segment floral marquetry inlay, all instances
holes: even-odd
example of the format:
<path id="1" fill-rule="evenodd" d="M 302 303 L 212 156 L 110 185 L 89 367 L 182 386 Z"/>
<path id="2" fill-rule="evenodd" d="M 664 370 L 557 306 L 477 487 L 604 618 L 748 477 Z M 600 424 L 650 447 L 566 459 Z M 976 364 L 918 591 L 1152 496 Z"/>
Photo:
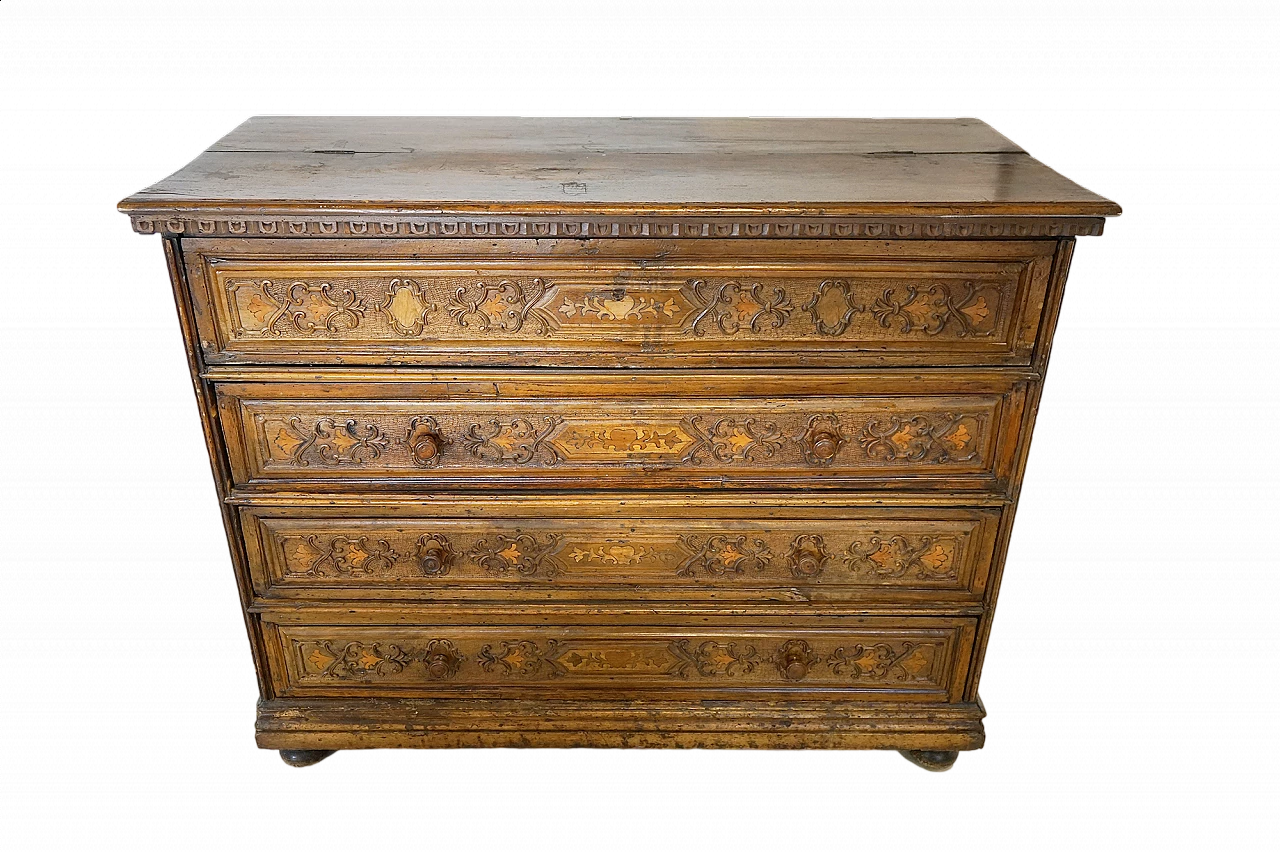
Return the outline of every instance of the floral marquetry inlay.
<path id="1" fill-rule="evenodd" d="M 576 298 L 565 296 L 556 311 L 569 321 L 579 318 L 618 322 L 651 320 L 657 322 L 682 320 L 682 316 L 688 309 L 672 295 L 663 299 L 661 293 L 656 297 L 630 294 L 620 289 L 610 293 L 586 293 Z"/>
<path id="2" fill-rule="evenodd" d="M 978 456 L 978 440 L 983 421 L 977 416 L 947 414 L 939 415 L 895 416 L 868 421 L 862 430 L 860 444 L 868 457 L 887 461 L 930 462 L 943 463 L 962 462 L 974 459 Z"/>
<path id="3" fill-rule="evenodd" d="M 902 578 L 910 573 L 920 580 L 943 580 L 956 578 L 958 569 L 957 562 L 958 540 L 948 537 L 917 536 L 909 538 L 899 534 L 886 539 L 876 536 L 870 537 L 866 542 L 856 541 L 848 547 L 847 556 L 850 571 L 879 578 Z"/>
<path id="4" fill-rule="evenodd" d="M 273 421 L 264 419 L 263 423 L 272 458 L 285 460 L 302 467 L 313 465 L 329 466 L 356 465 L 378 459 L 390 445 L 390 440 L 375 423 L 360 423 L 357 419 L 320 418 L 311 425 L 298 416 L 285 420 Z"/>

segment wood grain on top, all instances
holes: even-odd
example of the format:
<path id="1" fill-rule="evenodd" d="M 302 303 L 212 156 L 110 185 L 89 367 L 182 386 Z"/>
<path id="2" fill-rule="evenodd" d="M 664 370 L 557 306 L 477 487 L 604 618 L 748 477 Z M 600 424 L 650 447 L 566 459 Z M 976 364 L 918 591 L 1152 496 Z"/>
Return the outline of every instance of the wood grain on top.
<path id="1" fill-rule="evenodd" d="M 263 211 L 319 212 L 334 209 L 465 212 L 726 213 L 736 212 L 811 215 L 1101 216 L 1119 214 L 1119 206 L 1052 171 L 984 123 L 975 119 L 560 119 L 385 117 L 257 117 L 245 122 L 177 173 L 121 202 L 122 211 L 176 212 L 249 207 Z"/>

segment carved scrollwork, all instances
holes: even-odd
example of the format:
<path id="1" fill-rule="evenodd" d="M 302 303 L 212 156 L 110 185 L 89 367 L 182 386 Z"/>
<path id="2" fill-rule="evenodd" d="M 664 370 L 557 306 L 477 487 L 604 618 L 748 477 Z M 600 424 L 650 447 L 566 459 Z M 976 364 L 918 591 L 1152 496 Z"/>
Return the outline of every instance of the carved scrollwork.
<path id="1" fill-rule="evenodd" d="M 859 442 L 868 457 L 888 461 L 929 461 L 939 463 L 952 463 L 969 461 L 977 457 L 977 434 L 981 421 L 980 416 L 945 413 L 941 417 L 922 415 L 905 418 L 893 416 L 884 421 L 872 420 L 865 424 Z"/>
<path id="2" fill-rule="evenodd" d="M 308 535 L 286 543 L 288 555 L 296 565 L 307 566 L 302 571 L 288 570 L 287 575 L 302 577 L 320 577 L 339 576 L 362 577 L 390 570 L 399 556 L 388 541 L 382 540 L 371 541 L 370 537 L 351 538 L 344 536 L 333 536 L 323 543 L 317 535 Z"/>
<path id="3" fill-rule="evenodd" d="M 562 422 L 561 417 L 545 417 L 545 426 L 541 429 L 536 428 L 528 419 L 518 418 L 506 423 L 495 419 L 490 421 L 487 427 L 477 424 L 471 425 L 462 439 L 464 447 L 474 457 L 486 462 L 524 464 L 537 461 L 552 467 L 561 461 L 561 454 L 547 439 Z"/>
<path id="4" fill-rule="evenodd" d="M 887 288 L 871 307 L 872 315 L 882 327 L 888 328 L 896 324 L 904 334 L 919 331 L 932 336 L 939 334 L 953 324 L 956 328 L 956 336 L 963 337 L 971 335 L 984 336 L 992 334 L 995 326 L 984 328 L 993 317 L 993 307 L 988 305 L 987 298 L 991 286 L 980 287 L 971 282 L 964 282 L 964 290 L 958 297 L 954 296 L 950 285 L 940 283 L 924 288 L 906 284 L 902 289 L 905 295 L 898 298 L 896 288 Z"/>
<path id="5" fill-rule="evenodd" d="M 894 535 L 886 540 L 879 537 L 870 537 L 865 544 L 861 541 L 852 542 L 846 553 L 847 567 L 855 574 L 877 578 L 901 578 L 913 572 L 915 577 L 922 580 L 953 580 L 957 578 L 957 541 L 951 538 L 917 537 L 913 541 L 902 535 Z"/>
<path id="6" fill-rule="evenodd" d="M 759 657 L 755 647 L 747 645 L 740 648 L 736 643 L 721 643 L 713 641 L 705 641 L 694 647 L 689 639 L 679 639 L 671 642 L 667 650 L 675 660 L 666 673 L 681 678 L 687 678 L 691 668 L 703 677 L 730 676 L 751 673 L 756 669 Z"/>
<path id="7" fill-rule="evenodd" d="M 930 656 L 922 647 L 910 642 L 903 642 L 897 647 L 887 643 L 882 643 L 866 646 L 860 644 L 853 646 L 847 651 L 842 647 L 837 648 L 825 659 L 828 666 L 836 675 L 847 675 L 853 679 L 885 680 L 891 677 L 897 681 L 928 680 L 925 674 L 930 662 Z"/>
<path id="8" fill-rule="evenodd" d="M 479 651 L 478 662 L 484 672 L 512 676 L 529 677 L 543 675 L 553 678 L 563 676 L 567 670 L 554 659 L 559 651 L 559 642 L 553 639 L 547 641 L 547 648 L 545 652 L 535 641 L 502 641 L 495 645 L 486 644 Z"/>
<path id="9" fill-rule="evenodd" d="M 766 292 L 764 286 L 758 282 L 747 284 L 735 281 L 726 282 L 716 287 L 700 279 L 690 282 L 691 290 L 701 309 L 694 315 L 689 328 L 699 337 L 706 333 L 703 321 L 714 322 L 725 335 L 733 335 L 745 328 L 757 333 L 766 328 L 779 328 L 785 324 L 793 308 L 784 288 L 776 287 Z"/>
<path id="10" fill-rule="evenodd" d="M 468 554 L 470 560 L 491 575 L 502 576 L 514 572 L 523 577 L 535 577 L 540 574 L 549 579 L 560 573 L 564 569 L 553 556 L 561 548 L 562 538 L 559 534 L 549 534 L 544 542 L 540 542 L 536 536 L 518 531 L 514 536 L 496 535 L 492 541 L 485 539 L 478 541 Z"/>
<path id="11" fill-rule="evenodd" d="M 251 336 L 281 336 L 285 331 L 277 324 L 284 317 L 297 333 L 311 335 L 324 331 L 335 333 L 356 329 L 364 315 L 364 305 L 355 292 L 345 287 L 335 287 L 332 283 L 295 281 L 284 287 L 282 295 L 274 295 L 278 285 L 270 280 L 250 280 L 234 279 L 226 282 L 227 297 L 235 308 L 241 333 Z"/>
<path id="12" fill-rule="evenodd" d="M 807 462 L 824 466 L 829 465 L 844 445 L 846 441 L 839 419 L 833 415 L 815 415 L 810 418 L 805 433 L 799 438 L 802 451 Z"/>
<path id="13" fill-rule="evenodd" d="M 812 319 L 819 334 L 827 336 L 839 336 L 847 330 L 856 314 L 866 310 L 865 306 L 859 304 L 856 299 L 853 287 L 848 280 L 841 279 L 827 279 L 820 283 L 813 297 L 804 307 Z"/>
<path id="14" fill-rule="evenodd" d="M 267 438 L 272 447 L 279 450 L 294 464 L 304 467 L 314 464 L 325 465 L 359 464 L 378 458 L 389 446 L 389 440 L 375 424 L 370 423 L 361 428 L 356 419 L 348 419 L 340 423 L 333 418 L 320 418 L 312 428 L 305 427 L 302 418 L 294 416 L 286 422 L 280 422 L 274 432 L 269 432 Z"/>
<path id="15" fill-rule="evenodd" d="M 708 537 L 704 540 L 694 534 L 680 537 L 681 544 L 693 553 L 679 564 L 675 572 L 676 576 L 687 578 L 697 577 L 701 573 L 711 576 L 721 576 L 727 573 L 739 574 L 762 571 L 768 567 L 773 556 L 765 542 L 757 538 L 748 542 L 746 535 L 734 537 L 721 535 Z"/>
<path id="16" fill-rule="evenodd" d="M 289 303 L 286 307 L 286 313 L 295 329 L 304 334 L 314 334 L 322 330 L 335 333 L 356 328 L 364 314 L 364 305 L 350 288 L 336 288 L 327 282 L 295 282 L 288 290 Z"/>
<path id="17" fill-rule="evenodd" d="M 720 418 L 708 429 L 703 429 L 701 416 L 694 416 L 682 422 L 686 429 L 698 439 L 687 457 L 690 462 L 699 463 L 704 455 L 721 462 L 758 461 L 771 457 L 783 445 L 783 436 L 779 427 L 773 422 L 759 422 L 752 417 L 741 421 L 731 418 Z"/>
<path id="18" fill-rule="evenodd" d="M 391 280 L 384 298 L 376 307 L 386 318 L 391 327 L 397 334 L 407 337 L 416 337 L 421 335 L 432 313 L 439 307 L 430 301 L 426 287 L 417 281 L 408 278 Z"/>
<path id="19" fill-rule="evenodd" d="M 413 662 L 413 658 L 400 647 L 392 644 L 349 642 L 339 649 L 327 641 L 313 643 L 311 649 L 304 657 L 305 661 L 321 675 L 342 679 L 357 678 L 373 675 L 383 677 L 403 672 L 406 667 Z"/>
<path id="20" fill-rule="evenodd" d="M 520 332 L 528 323 L 536 335 L 546 335 L 551 329 L 551 319 L 535 305 L 545 296 L 548 287 L 541 278 L 533 278 L 529 285 L 530 293 L 526 295 L 525 288 L 518 282 L 508 280 L 492 281 L 478 281 L 459 287 L 450 299 L 448 311 L 460 327 L 476 329 L 484 333 L 494 329 L 510 333 Z"/>
<path id="21" fill-rule="evenodd" d="M 795 578 L 813 578 L 819 576 L 827 566 L 830 556 L 822 536 L 806 534 L 794 538 L 787 556 L 788 567 Z"/>
<path id="22" fill-rule="evenodd" d="M 454 553 L 452 547 L 445 536 L 439 534 L 424 534 L 417 540 L 414 551 L 414 558 L 419 568 L 425 576 L 440 577 L 448 574 Z"/>
<path id="23" fill-rule="evenodd" d="M 452 443 L 451 439 L 443 435 L 438 424 L 434 418 L 422 416 L 415 416 L 409 421 L 404 442 L 410 453 L 410 457 L 415 465 L 422 467 L 434 467 L 440 460 L 444 448 Z"/>

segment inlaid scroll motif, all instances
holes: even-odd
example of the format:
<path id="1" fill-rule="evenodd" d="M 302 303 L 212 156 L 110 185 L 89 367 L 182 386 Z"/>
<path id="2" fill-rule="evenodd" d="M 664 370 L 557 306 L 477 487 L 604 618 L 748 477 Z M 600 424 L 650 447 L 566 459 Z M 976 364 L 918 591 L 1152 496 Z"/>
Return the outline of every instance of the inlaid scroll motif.
<path id="1" fill-rule="evenodd" d="M 700 439 L 679 423 L 642 423 L 629 424 L 589 423 L 570 424 L 555 435 L 552 441 L 562 457 L 576 461 L 585 460 L 599 461 L 684 459 Z"/>
<path id="2" fill-rule="evenodd" d="M 995 309 L 999 301 L 999 289 L 992 285 L 978 285 L 967 281 L 958 295 L 954 294 L 951 285 L 940 283 L 925 287 L 906 285 L 900 288 L 886 288 L 870 307 L 871 313 L 883 328 L 897 327 L 903 333 L 922 332 L 928 335 L 938 335 L 952 325 L 958 337 L 991 335 L 995 329 Z"/>
<path id="3" fill-rule="evenodd" d="M 680 537 L 680 543 L 692 553 L 680 563 L 675 572 L 677 577 L 692 578 L 701 575 L 716 577 L 731 574 L 757 573 L 768 568 L 774 556 L 769 550 L 767 543 L 759 538 L 749 539 L 744 535 L 734 537 L 722 535 L 705 537 L 688 535 Z"/>
<path id="4" fill-rule="evenodd" d="M 284 285 L 267 280 L 234 280 L 227 281 L 226 287 L 231 304 L 236 307 L 241 332 L 250 336 L 283 336 L 287 330 L 309 336 L 325 332 L 335 335 L 357 328 L 365 314 L 364 303 L 352 289 L 327 282 L 298 281 Z"/>
<path id="5" fill-rule="evenodd" d="M 678 639 L 669 644 L 668 651 L 676 661 L 667 669 L 668 674 L 687 679 L 691 670 L 701 677 L 731 676 L 754 673 L 761 657 L 753 645 L 707 641 L 694 645 L 689 639 Z"/>
<path id="6" fill-rule="evenodd" d="M 401 673 L 413 660 L 412 656 L 399 646 L 392 644 L 349 642 L 339 648 L 337 643 L 325 641 L 308 644 L 310 648 L 300 652 L 305 663 L 321 675 L 342 679 L 351 679 L 369 676 L 387 676 Z"/>
<path id="7" fill-rule="evenodd" d="M 517 531 L 514 535 L 500 535 L 478 541 L 468 554 L 469 559 L 490 574 L 500 576 L 513 572 L 521 576 L 533 578 L 540 575 L 550 579 L 564 570 L 554 556 L 562 546 L 562 536 L 552 533 L 543 542 L 533 535 Z"/>
<path id="8" fill-rule="evenodd" d="M 321 418 L 312 426 L 307 426 L 303 419 L 295 416 L 284 420 L 261 420 L 272 459 L 285 460 L 302 467 L 313 465 L 332 466 L 364 463 L 379 458 L 390 446 L 390 439 L 373 423 L 361 424 L 354 418 L 339 422 L 333 418 Z"/>
<path id="9" fill-rule="evenodd" d="M 601 292 L 571 293 L 565 295 L 555 310 L 568 321 L 582 320 L 612 323 L 626 323 L 631 321 L 668 322 L 681 322 L 687 310 L 676 295 L 637 295 L 620 288 L 612 291 Z"/>
<path id="10" fill-rule="evenodd" d="M 899 534 L 887 538 L 869 537 L 865 543 L 861 540 L 852 542 L 846 552 L 847 567 L 855 574 L 880 579 L 897 579 L 910 575 L 921 580 L 952 580 L 957 578 L 959 542 L 951 537 L 916 536 L 909 538 Z"/>
<path id="11" fill-rule="evenodd" d="M 462 440 L 463 445 L 472 457 L 486 462 L 524 464 L 534 462 L 554 466 L 561 460 L 561 452 L 546 439 L 564 422 L 558 417 L 545 417 L 541 428 L 537 427 L 528 419 L 518 418 L 506 423 L 496 419 L 489 421 L 487 425 L 474 424 L 469 427 Z"/>
<path id="12" fill-rule="evenodd" d="M 459 287 L 449 301 L 448 311 L 459 327 L 483 332 L 496 331 L 516 333 L 528 327 L 535 335 L 545 335 L 551 331 L 554 320 L 542 308 L 536 307 L 546 294 L 547 286 L 541 278 L 532 278 L 526 288 L 521 281 L 506 280 L 490 281 L 481 280 Z"/>
<path id="13" fill-rule="evenodd" d="M 566 670 L 554 661 L 559 644 L 555 639 L 547 641 L 545 650 L 538 643 L 531 641 L 502 641 L 493 645 L 487 644 L 479 650 L 478 663 L 484 672 L 507 676 L 526 677 L 541 675 L 552 678 L 564 675 Z"/>
<path id="14" fill-rule="evenodd" d="M 934 661 L 934 647 L 907 642 L 897 644 L 881 643 L 867 646 L 855 645 L 846 650 L 843 646 L 835 649 L 826 659 L 826 664 L 833 673 L 855 680 L 869 680 L 887 682 L 929 681 Z"/>
<path id="15" fill-rule="evenodd" d="M 683 421 L 689 431 L 698 438 L 699 442 L 688 457 L 695 464 L 708 458 L 720 462 L 762 461 L 774 455 L 783 446 L 783 435 L 776 423 L 759 421 L 753 418 L 747 418 L 740 421 L 732 418 L 721 418 L 708 428 L 703 428 L 701 416 L 694 416 Z"/>
<path id="16" fill-rule="evenodd" d="M 426 287 L 415 280 L 407 279 L 391 279 L 384 299 L 375 307 L 385 316 L 391 327 L 398 334 L 405 337 L 417 337 L 422 334 L 432 313 L 439 308 L 429 299 Z"/>
<path id="17" fill-rule="evenodd" d="M 859 442 L 868 457 L 888 461 L 955 463 L 973 460 L 978 456 L 978 439 L 981 432 L 982 417 L 977 415 L 955 415 L 948 413 L 940 415 L 918 415 L 910 417 L 891 416 L 884 419 L 872 419 L 865 424 Z"/>
<path id="18" fill-rule="evenodd" d="M 321 537 L 311 535 L 285 540 L 286 564 L 299 567 L 288 570 L 288 574 L 303 577 L 328 577 L 332 576 L 365 577 L 391 570 L 400 556 L 388 541 L 382 539 L 374 540 L 366 536 L 351 538 L 344 536 Z"/>
<path id="19" fill-rule="evenodd" d="M 465 658 L 454 643 L 447 639 L 440 638 L 427 641 L 421 649 L 409 648 L 394 644 L 352 642 L 344 644 L 332 641 L 294 642 L 304 671 L 315 675 L 343 680 L 369 680 L 373 678 L 386 679 L 403 674 L 412 667 L 418 667 L 427 680 L 448 680 L 453 678 L 465 664 Z"/>
<path id="20" fill-rule="evenodd" d="M 745 283 L 731 280 L 716 287 L 703 280 L 694 280 L 689 283 L 700 308 L 689 326 L 696 336 L 706 335 L 706 324 L 714 323 L 723 334 L 732 335 L 746 329 L 757 333 L 768 328 L 781 328 L 787 321 L 793 308 L 785 290 L 781 287 L 766 288 L 761 282 Z"/>

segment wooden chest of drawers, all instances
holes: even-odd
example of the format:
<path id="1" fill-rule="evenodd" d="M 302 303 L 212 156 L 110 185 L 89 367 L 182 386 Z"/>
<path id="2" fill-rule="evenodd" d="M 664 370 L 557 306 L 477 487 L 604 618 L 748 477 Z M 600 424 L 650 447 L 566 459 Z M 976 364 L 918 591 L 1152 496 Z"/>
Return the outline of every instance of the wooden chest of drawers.
<path id="1" fill-rule="evenodd" d="M 984 743 L 977 683 L 1074 237 L 1098 234 L 1118 206 L 1058 176 L 978 120 L 600 120 L 257 118 L 243 125 L 176 174 L 120 203 L 139 233 L 162 233 L 260 684 L 257 743 L 301 765 L 340 749 L 396 746 L 889 747 L 934 770 Z"/>

